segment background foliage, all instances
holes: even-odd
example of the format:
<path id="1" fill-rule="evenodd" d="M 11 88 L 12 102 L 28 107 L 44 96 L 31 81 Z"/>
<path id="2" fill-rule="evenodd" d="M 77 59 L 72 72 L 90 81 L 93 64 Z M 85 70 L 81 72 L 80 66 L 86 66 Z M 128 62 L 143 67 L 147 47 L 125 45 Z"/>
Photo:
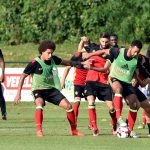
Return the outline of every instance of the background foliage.
<path id="1" fill-rule="evenodd" d="M 0 41 L 4 42 L 8 42 L 10 44 L 16 44 L 30 42 L 37 42 L 40 40 L 49 38 L 53 39 L 57 42 L 64 42 L 65 40 L 76 41 L 78 37 L 85 35 L 89 36 L 93 39 L 98 39 L 100 31 L 105 31 L 118 34 L 121 41 L 125 42 L 129 42 L 135 38 L 141 39 L 144 43 L 150 41 L 150 0 L 125 0 L 87 0 L 83 1 L 79 0 L 10 0 L 0 0 L 0 21 L 1 19 L 0 28 Z"/>

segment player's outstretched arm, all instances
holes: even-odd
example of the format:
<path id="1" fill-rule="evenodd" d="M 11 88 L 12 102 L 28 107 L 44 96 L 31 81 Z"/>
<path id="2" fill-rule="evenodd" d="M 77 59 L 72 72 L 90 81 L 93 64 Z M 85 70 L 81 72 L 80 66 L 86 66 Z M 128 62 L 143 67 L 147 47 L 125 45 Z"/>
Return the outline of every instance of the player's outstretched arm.
<path id="1" fill-rule="evenodd" d="M 68 74 L 71 68 L 71 66 L 66 66 L 65 70 L 63 74 L 63 76 L 61 82 L 61 87 L 62 89 L 65 88 L 65 81 Z"/>
<path id="2" fill-rule="evenodd" d="M 82 57 L 84 61 L 85 60 L 86 60 L 93 56 L 105 56 L 109 55 L 109 53 L 110 49 L 105 49 L 101 50 L 98 50 L 94 52 L 90 53 L 83 53 Z"/>
<path id="3" fill-rule="evenodd" d="M 0 66 L 2 68 L 2 74 L 1 73 L 0 80 L 1 82 L 4 82 L 4 73 L 5 73 L 5 61 L 4 61 L 4 58 L 2 54 L 0 55 Z M 2 52 L 1 52 L 2 53 Z"/>
<path id="4" fill-rule="evenodd" d="M 82 39 L 81 40 L 78 46 L 78 52 L 84 52 L 85 51 L 84 46 L 89 44 L 89 40 L 88 37 L 84 36 L 80 38 Z"/>
<path id="5" fill-rule="evenodd" d="M 100 72 L 107 72 L 109 69 L 111 64 L 109 60 L 107 60 L 103 68 L 98 68 L 91 65 L 93 64 L 89 62 L 91 62 L 91 60 L 88 60 L 82 63 L 84 68 L 87 69 L 94 70 Z"/>
<path id="6" fill-rule="evenodd" d="M 26 74 L 22 74 L 20 78 L 18 86 L 17 93 L 14 99 L 14 103 L 17 104 L 20 102 L 21 98 L 21 92 L 23 84 L 25 79 L 28 75 Z"/>

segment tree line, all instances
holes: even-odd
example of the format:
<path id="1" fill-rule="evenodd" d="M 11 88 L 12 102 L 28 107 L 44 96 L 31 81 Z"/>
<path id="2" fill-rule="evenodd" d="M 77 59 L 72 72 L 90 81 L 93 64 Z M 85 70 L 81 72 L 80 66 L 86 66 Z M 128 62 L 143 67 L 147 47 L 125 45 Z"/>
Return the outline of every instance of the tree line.
<path id="1" fill-rule="evenodd" d="M 30 42 L 37 42 L 43 39 L 53 39 L 57 42 L 63 42 L 66 40 L 76 41 L 80 36 L 86 35 L 94 39 L 98 39 L 99 33 L 105 31 L 118 34 L 119 38 L 124 42 L 129 42 L 134 39 L 140 39 L 144 42 L 150 42 L 150 0 L 144 1 L 146 0 L 87 0 L 84 1 L 80 0 L 10 0 L 1 0 L 0 3 L 0 42 L 6 42 L 10 44 L 16 44 Z"/>

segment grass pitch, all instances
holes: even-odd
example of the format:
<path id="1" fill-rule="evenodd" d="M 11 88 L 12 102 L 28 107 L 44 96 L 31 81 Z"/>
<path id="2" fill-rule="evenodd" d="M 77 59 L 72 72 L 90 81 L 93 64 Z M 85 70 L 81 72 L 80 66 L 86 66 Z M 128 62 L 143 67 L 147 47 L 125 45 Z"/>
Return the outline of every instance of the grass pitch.
<path id="1" fill-rule="evenodd" d="M 136 133 L 140 134 L 142 138 L 134 139 L 128 138 L 124 139 L 120 139 L 115 136 L 111 135 L 110 119 L 107 108 L 105 103 L 96 103 L 98 126 L 99 126 L 101 135 L 98 137 L 93 137 L 91 131 L 87 127 L 88 123 L 87 106 L 86 102 L 81 103 L 78 122 L 78 129 L 87 135 L 84 137 L 73 137 L 69 135 L 69 124 L 66 118 L 65 111 L 58 107 L 51 104 L 47 104 L 44 109 L 44 116 L 43 127 L 44 137 L 40 138 L 36 138 L 35 132 L 34 113 L 35 107 L 33 102 L 23 102 L 16 106 L 15 106 L 10 102 L 7 103 L 8 120 L 6 121 L 0 120 L 0 150 L 12 150 L 10 149 L 19 150 L 99 150 L 97 149 L 106 150 L 130 150 L 134 149 L 139 150 L 149 149 L 150 139 L 146 137 L 148 132 L 147 128 L 145 129 L 137 129 L 137 125 L 141 122 L 141 111 L 139 111 L 137 121 L 135 127 Z M 123 118 L 125 118 L 127 114 L 127 110 L 128 110 L 126 106 L 124 106 L 123 114 L 124 114 Z"/>

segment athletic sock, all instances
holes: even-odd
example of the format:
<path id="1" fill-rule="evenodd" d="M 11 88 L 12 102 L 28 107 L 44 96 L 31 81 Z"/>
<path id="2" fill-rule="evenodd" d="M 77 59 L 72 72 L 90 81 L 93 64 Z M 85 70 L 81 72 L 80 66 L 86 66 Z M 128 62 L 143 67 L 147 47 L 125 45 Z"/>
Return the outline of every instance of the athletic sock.
<path id="1" fill-rule="evenodd" d="M 122 95 L 120 94 L 115 94 L 114 96 L 114 100 L 113 100 L 116 111 L 116 116 L 118 120 L 120 117 L 121 117 L 123 104 L 122 99 Z"/>
<path id="2" fill-rule="evenodd" d="M 68 121 L 69 121 L 70 125 L 72 131 L 76 130 L 77 127 L 74 113 L 73 109 L 68 110 L 66 112 L 68 113 L 66 113 Z"/>
<path id="3" fill-rule="evenodd" d="M 142 124 L 145 125 L 146 125 L 146 114 L 144 110 L 143 109 L 142 116 Z"/>
<path id="4" fill-rule="evenodd" d="M 150 135 L 150 123 L 147 123 L 148 128 L 148 132 Z"/>
<path id="5" fill-rule="evenodd" d="M 128 127 L 130 131 L 132 131 L 137 117 L 137 110 L 129 109 L 128 116 Z"/>
<path id="6" fill-rule="evenodd" d="M 113 128 L 116 132 L 117 124 L 116 111 L 114 109 L 113 111 L 109 111 L 109 113 L 111 117 L 112 121 L 111 122 Z"/>
<path id="7" fill-rule="evenodd" d="M 96 112 L 95 105 L 89 105 L 88 107 L 88 111 L 90 123 L 95 131 L 96 130 L 98 129 L 97 126 L 97 121 Z"/>
<path id="8" fill-rule="evenodd" d="M 77 122 L 78 115 L 80 103 L 80 101 L 76 101 L 73 106 L 74 114 L 75 114 L 76 122 Z"/>
<path id="9" fill-rule="evenodd" d="M 43 117 L 43 108 L 41 106 L 37 106 L 35 112 L 35 118 L 36 128 L 38 132 L 39 130 L 42 131 L 42 127 Z"/>

